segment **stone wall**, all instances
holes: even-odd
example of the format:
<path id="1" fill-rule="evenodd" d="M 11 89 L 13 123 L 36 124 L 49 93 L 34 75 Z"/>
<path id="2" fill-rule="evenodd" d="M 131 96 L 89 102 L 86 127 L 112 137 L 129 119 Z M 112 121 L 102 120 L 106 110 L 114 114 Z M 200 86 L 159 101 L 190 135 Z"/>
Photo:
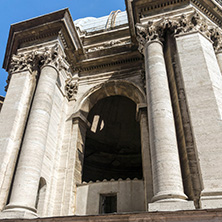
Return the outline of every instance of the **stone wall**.
<path id="1" fill-rule="evenodd" d="M 76 210 L 76 215 L 94 215 L 99 214 L 100 198 L 100 194 L 117 194 L 117 213 L 130 212 L 145 211 L 144 186 L 142 180 L 135 179 L 133 180 L 127 179 L 129 180 L 121 180 L 121 179 L 117 181 L 110 180 L 112 181 L 99 181 L 95 183 L 89 183 L 81 184 L 77 186 Z"/>
<path id="2" fill-rule="evenodd" d="M 159 221 L 168 222 L 221 222 L 222 218 L 222 208 L 217 210 L 210 210 L 188 211 L 166 212 L 165 213 L 161 212 L 145 213 L 119 214 L 118 215 L 112 214 L 108 215 L 90 216 L 77 216 L 45 218 L 30 219 L 26 219 L 0 220 L 0 221 L 11 222 L 73 222 L 100 222 L 109 222 L 107 221 L 114 222 L 161 222 Z"/>

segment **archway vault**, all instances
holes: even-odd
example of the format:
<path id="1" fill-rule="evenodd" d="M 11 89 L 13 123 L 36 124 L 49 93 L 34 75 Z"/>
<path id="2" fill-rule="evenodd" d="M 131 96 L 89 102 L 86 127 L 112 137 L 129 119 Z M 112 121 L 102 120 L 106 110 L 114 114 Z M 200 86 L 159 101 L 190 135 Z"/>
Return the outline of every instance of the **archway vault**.
<path id="1" fill-rule="evenodd" d="M 85 116 L 86 117 L 93 106 L 100 100 L 106 97 L 112 96 L 116 96 L 117 95 L 126 97 L 130 99 L 137 104 L 137 105 L 146 103 L 146 97 L 142 89 L 135 84 L 131 82 L 124 80 L 111 80 L 113 81 L 108 81 L 104 83 L 97 85 L 89 90 L 77 101 L 77 105 L 75 110 L 74 113 L 81 112 L 81 114 Z"/>
<path id="2" fill-rule="evenodd" d="M 140 125 L 138 121 L 136 121 L 136 103 L 124 96 L 110 96 L 102 99 L 97 102 L 90 111 L 87 119 L 92 127 L 87 129 L 86 135 L 83 168 L 83 173 L 82 180 L 87 182 L 100 180 L 101 181 L 105 179 L 108 180 L 114 179 L 115 180 L 128 178 L 133 179 L 135 178 L 142 179 L 142 169 L 141 148 L 140 129 Z"/>
<path id="3" fill-rule="evenodd" d="M 151 169 L 149 149 L 147 117 L 146 104 L 146 96 L 142 89 L 137 85 L 129 81 L 121 80 L 112 80 L 95 86 L 86 92 L 82 97 L 78 99 L 72 117 L 74 126 L 73 127 L 76 143 L 76 154 L 74 178 L 77 187 L 86 186 L 92 183 L 83 183 L 83 181 L 89 182 L 93 181 L 94 183 L 108 179 L 108 184 L 112 182 L 111 177 L 116 181 L 122 178 L 123 180 L 121 184 L 131 183 L 127 178 L 131 179 L 132 182 L 135 176 L 144 187 L 141 192 L 142 202 L 149 202 L 153 194 L 152 188 Z M 134 128 L 133 132 L 129 133 L 130 142 L 125 134 L 121 137 L 116 146 L 112 142 L 118 142 L 113 139 L 107 138 L 103 134 L 109 134 L 110 130 L 116 124 L 110 125 L 109 117 L 99 114 L 104 113 L 103 107 L 105 103 L 109 104 L 113 102 L 119 104 L 125 104 L 125 107 L 128 107 L 131 114 L 123 117 L 134 121 L 129 124 L 129 128 Z M 86 174 L 99 171 L 91 178 L 85 177 L 83 176 L 84 166 L 86 162 L 85 155 L 88 159 Z M 93 132 L 91 131 L 93 120 L 97 114 L 98 122 Z M 99 190 L 102 192 L 108 193 L 119 192 L 117 186 L 115 190 L 109 189 L 105 191 Z M 116 119 L 122 119 L 123 115 L 114 108 L 113 113 L 121 116 L 120 118 L 113 118 Z M 136 114 L 139 108 L 140 110 L 140 118 L 135 123 Z M 128 128 L 128 124 L 125 119 L 122 123 L 123 129 Z M 118 105 L 114 107 L 120 107 L 121 113 L 125 112 L 125 108 Z M 98 170 L 100 166 L 104 171 L 103 173 Z M 113 138 L 117 137 L 118 133 L 114 133 Z M 94 132 L 98 132 L 98 134 L 94 136 Z M 104 183 L 100 187 L 102 190 Z M 102 148 L 106 145 L 105 150 Z M 145 209 L 143 205 L 141 209 Z M 134 174 L 129 173 L 134 171 Z M 92 110 L 92 116 L 90 113 Z M 136 139 L 131 139 L 135 137 Z"/>

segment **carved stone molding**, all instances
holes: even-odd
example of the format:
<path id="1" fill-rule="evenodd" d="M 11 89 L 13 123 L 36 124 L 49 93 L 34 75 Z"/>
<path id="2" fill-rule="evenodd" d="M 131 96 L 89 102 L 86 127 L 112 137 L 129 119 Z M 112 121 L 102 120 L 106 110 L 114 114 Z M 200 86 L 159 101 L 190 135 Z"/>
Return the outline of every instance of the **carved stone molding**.
<path id="1" fill-rule="evenodd" d="M 155 40 L 162 41 L 163 33 L 164 29 L 161 29 L 157 24 L 152 21 L 149 21 L 146 26 L 144 26 L 138 23 L 136 25 L 137 36 L 137 40 L 139 44 L 139 46 L 138 50 L 142 53 L 143 53 L 143 49 L 145 44 L 148 42 Z"/>
<path id="2" fill-rule="evenodd" d="M 131 42 L 130 40 L 126 41 L 116 40 L 112 40 L 107 42 L 106 42 L 101 45 L 97 47 L 92 47 L 85 50 L 88 52 L 93 52 L 97 51 L 102 50 L 116 46 L 120 46 L 130 44 Z"/>
<path id="3" fill-rule="evenodd" d="M 59 48 L 58 44 L 56 44 L 52 47 L 46 47 L 41 49 L 37 49 L 30 52 L 24 53 L 20 53 L 16 55 L 13 55 L 11 60 L 9 72 L 12 73 L 21 71 L 25 70 L 29 70 L 31 74 L 34 70 L 35 70 L 45 65 L 51 65 L 58 69 L 59 70 L 63 69 L 67 70 L 69 69 L 69 65 L 64 56 L 59 53 Z"/>
<path id="4" fill-rule="evenodd" d="M 221 54 L 222 50 L 222 32 L 217 28 L 213 29 L 210 30 L 211 34 L 211 40 L 213 41 L 213 45 L 216 53 L 220 52 Z"/>
<path id="5" fill-rule="evenodd" d="M 166 30 L 170 30 L 173 34 L 181 34 L 190 32 L 194 31 L 198 31 L 213 41 L 213 45 L 216 51 L 220 48 L 221 50 L 221 31 L 210 23 L 198 13 L 195 11 L 194 13 L 185 15 L 181 15 L 180 17 L 176 18 L 164 18 L 157 21 L 149 21 L 146 25 L 136 24 L 137 38 L 138 44 L 139 42 L 139 47 L 138 49 L 142 54 L 144 46 L 147 42 L 154 40 L 164 41 L 163 37 Z"/>
<path id="6" fill-rule="evenodd" d="M 175 7 L 175 8 L 179 5 L 185 4 L 185 6 L 188 2 L 192 5 L 196 5 L 194 6 L 198 8 L 198 10 L 202 12 L 210 18 L 210 19 L 221 27 L 222 27 L 222 22 L 220 14 L 220 7 L 222 6 L 217 6 L 219 2 L 219 5 L 222 5 L 222 0 L 212 0 L 210 6 L 209 4 L 204 4 L 204 2 L 206 3 L 206 1 L 198 0 L 179 0 L 175 1 L 171 0 L 169 1 L 149 1 L 149 3 L 148 4 L 144 4 L 143 6 L 138 8 L 138 14 L 139 18 L 145 18 L 151 15 L 153 15 L 155 10 L 160 11 L 166 11 Z M 216 2 L 217 2 L 217 4 L 213 3 Z"/>
<path id="7" fill-rule="evenodd" d="M 78 91 L 78 85 L 79 87 L 78 80 L 80 78 L 76 77 L 69 77 L 66 81 L 65 88 L 65 92 L 68 99 L 69 100 L 74 100 L 76 99 L 76 95 Z"/>
<path id="8" fill-rule="evenodd" d="M 143 84 L 143 88 L 146 95 L 146 77 L 145 70 L 141 70 L 140 72 L 141 78 Z"/>

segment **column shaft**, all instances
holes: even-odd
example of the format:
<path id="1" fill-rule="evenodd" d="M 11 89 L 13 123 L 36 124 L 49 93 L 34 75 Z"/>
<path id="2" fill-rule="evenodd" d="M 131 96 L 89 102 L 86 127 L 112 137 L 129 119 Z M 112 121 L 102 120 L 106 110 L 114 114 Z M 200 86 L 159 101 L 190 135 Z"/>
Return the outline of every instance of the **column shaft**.
<path id="1" fill-rule="evenodd" d="M 154 201 L 172 199 L 177 200 L 186 199 L 183 189 L 182 179 L 179 159 L 173 113 L 172 108 L 165 63 L 163 54 L 162 43 L 158 41 L 153 41 L 145 44 L 145 58 L 147 89 L 148 112 L 150 136 L 151 156 L 152 163 L 153 181 L 154 196 L 152 200 Z"/>
<path id="2" fill-rule="evenodd" d="M 28 114 L 33 93 L 36 83 L 35 76 L 28 71 L 21 71 L 23 72 L 14 73 L 11 78 L 9 86 L 0 117 L 0 164 L 0 212 L 5 206 L 10 188 L 11 182 L 14 172 L 22 137 L 24 130 L 26 121 Z"/>
<path id="3" fill-rule="evenodd" d="M 47 132 L 49 123 L 53 100 L 53 96 L 57 77 L 57 73 L 56 69 L 50 66 L 46 66 L 42 68 L 38 84 L 30 114 L 27 126 L 17 169 L 11 195 L 10 202 L 7 208 L 21 208 L 30 209 L 35 212 L 36 197 L 38 189 L 40 175 L 41 169 L 45 148 L 47 136 Z"/>

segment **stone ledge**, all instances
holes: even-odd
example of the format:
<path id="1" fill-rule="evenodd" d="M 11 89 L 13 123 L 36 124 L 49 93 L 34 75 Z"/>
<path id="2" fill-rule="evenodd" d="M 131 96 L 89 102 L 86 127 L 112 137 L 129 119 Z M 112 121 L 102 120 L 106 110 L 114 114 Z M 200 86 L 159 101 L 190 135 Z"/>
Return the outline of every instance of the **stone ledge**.
<path id="1" fill-rule="evenodd" d="M 163 221 L 166 222 L 189 222 L 193 221 L 198 222 L 218 222 L 222 221 L 222 208 L 218 209 L 204 210 L 181 211 L 171 212 L 151 212 L 153 213 L 146 212 L 142 213 L 118 214 L 112 214 L 92 216 L 78 216 L 56 217 L 41 218 L 31 219 L 0 219 L 0 221 L 9 222 L 66 222 L 73 222 L 71 221 L 78 222 L 108 222 L 106 221 L 113 222 L 155 222 Z"/>
<path id="2" fill-rule="evenodd" d="M 192 201 L 175 201 L 169 202 L 171 201 L 167 201 L 163 202 L 158 202 L 150 203 L 149 206 L 149 210 L 150 212 L 159 211 L 177 211 L 182 209 L 183 210 L 195 210 L 194 202 Z"/>

